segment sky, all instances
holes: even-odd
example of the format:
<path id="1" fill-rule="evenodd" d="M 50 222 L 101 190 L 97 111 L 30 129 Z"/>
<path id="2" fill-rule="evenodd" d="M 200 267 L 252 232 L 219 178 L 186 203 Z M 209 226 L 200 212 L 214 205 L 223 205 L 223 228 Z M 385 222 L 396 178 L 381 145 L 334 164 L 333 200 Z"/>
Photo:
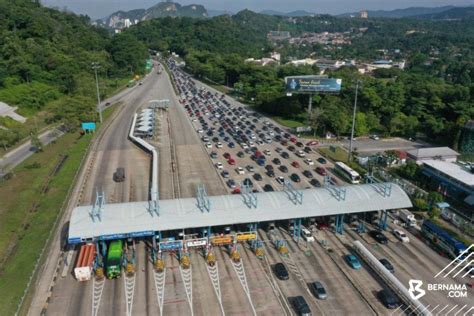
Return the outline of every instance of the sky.
<path id="1" fill-rule="evenodd" d="M 297 10 L 305 10 L 310 12 L 336 14 L 359 11 L 364 9 L 371 10 L 387 10 L 417 6 L 426 7 L 435 7 L 447 5 L 463 6 L 470 5 L 474 5 L 474 0 L 290 0 L 194 0 L 173 0 L 183 5 L 190 4 L 203 4 L 207 9 L 220 10 L 225 10 L 236 12 L 247 8 L 256 12 L 267 9 L 285 12 Z M 159 0 L 48 0 L 40 0 L 44 5 L 56 7 L 61 9 L 66 8 L 74 12 L 88 15 L 94 19 L 105 17 L 118 10 L 145 9 L 161 1 Z"/>

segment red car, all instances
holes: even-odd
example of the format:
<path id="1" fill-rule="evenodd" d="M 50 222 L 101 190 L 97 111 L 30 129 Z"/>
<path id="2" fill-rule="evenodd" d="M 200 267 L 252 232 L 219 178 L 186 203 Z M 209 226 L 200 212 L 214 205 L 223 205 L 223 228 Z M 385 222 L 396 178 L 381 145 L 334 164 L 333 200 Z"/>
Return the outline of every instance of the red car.
<path id="1" fill-rule="evenodd" d="M 322 176 L 326 176 L 327 174 L 326 170 L 322 167 L 317 167 L 315 170 L 316 172 Z"/>
<path id="2" fill-rule="evenodd" d="M 235 161 L 233 158 L 229 158 L 231 159 L 228 159 L 228 163 L 231 165 L 235 165 L 236 162 Z"/>
<path id="3" fill-rule="evenodd" d="M 240 194 L 241 192 L 242 191 L 238 188 L 235 188 L 232 192 L 232 194 Z"/>
<path id="4" fill-rule="evenodd" d="M 295 137 L 291 137 L 290 140 L 291 142 L 296 143 L 297 139 Z"/>
<path id="5" fill-rule="evenodd" d="M 314 140 L 310 141 L 305 145 L 310 146 L 314 146 L 319 144 L 319 142 L 317 141 Z"/>
<path id="6" fill-rule="evenodd" d="M 296 161 L 294 161 L 294 163 L 293 161 L 291 165 L 296 168 L 299 168 L 300 166 L 300 164 Z"/>
<path id="7" fill-rule="evenodd" d="M 256 151 L 255 153 L 255 157 L 258 157 L 256 158 L 263 156 L 263 155 L 260 151 Z"/>

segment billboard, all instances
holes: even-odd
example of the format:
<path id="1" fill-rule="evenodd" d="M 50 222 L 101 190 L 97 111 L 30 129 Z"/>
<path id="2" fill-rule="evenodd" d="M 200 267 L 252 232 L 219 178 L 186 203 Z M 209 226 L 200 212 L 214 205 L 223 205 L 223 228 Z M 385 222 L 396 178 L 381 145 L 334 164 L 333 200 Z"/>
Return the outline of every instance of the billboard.
<path id="1" fill-rule="evenodd" d="M 212 245 L 222 245 L 231 244 L 233 241 L 232 236 L 228 235 L 224 236 L 218 237 L 212 237 L 211 241 Z"/>
<path id="2" fill-rule="evenodd" d="M 288 77 L 285 77 L 285 84 L 287 93 L 314 93 L 318 92 L 335 93 L 340 92 L 341 89 L 342 79 L 325 78 L 318 76 L 292 76 Z"/>
<path id="3" fill-rule="evenodd" d="M 182 248 L 182 242 L 180 241 L 172 241 L 168 242 L 160 242 L 159 245 L 159 249 L 163 251 L 167 251 L 178 250 Z"/>
<path id="4" fill-rule="evenodd" d="M 188 240 L 186 242 L 186 246 L 190 248 L 193 247 L 203 247 L 207 245 L 207 239 L 205 238 L 200 238 L 202 239 L 198 239 Z"/>
<path id="5" fill-rule="evenodd" d="M 245 233 L 241 234 L 237 234 L 237 241 L 245 241 L 250 240 L 258 238 L 257 237 L 256 233 Z"/>

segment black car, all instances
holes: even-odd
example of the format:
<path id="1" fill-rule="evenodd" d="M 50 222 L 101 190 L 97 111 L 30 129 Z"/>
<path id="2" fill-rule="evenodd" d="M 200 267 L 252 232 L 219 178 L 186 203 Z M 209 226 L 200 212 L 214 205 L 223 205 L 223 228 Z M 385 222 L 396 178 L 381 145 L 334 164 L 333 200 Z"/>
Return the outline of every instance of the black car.
<path id="1" fill-rule="evenodd" d="M 313 173 L 312 175 L 311 171 L 307 170 L 304 170 L 303 173 L 303 175 L 310 179 L 314 178 L 313 177 Z"/>
<path id="2" fill-rule="evenodd" d="M 273 192 L 274 190 L 274 188 L 269 184 L 267 184 L 263 187 L 263 191 L 266 192 Z"/>
<path id="3" fill-rule="evenodd" d="M 238 156 L 236 157 L 243 158 L 245 156 L 244 152 L 240 151 L 236 154 Z"/>
<path id="4" fill-rule="evenodd" d="M 295 151 L 295 147 L 291 145 L 289 147 L 288 145 L 288 150 L 292 152 Z"/>
<path id="5" fill-rule="evenodd" d="M 303 143 L 300 142 L 296 142 L 296 146 L 301 147 L 305 146 L 303 144 Z"/>
<path id="6" fill-rule="evenodd" d="M 310 147 L 306 146 L 306 148 L 305 146 L 303 150 L 307 153 L 310 153 L 312 150 Z"/>
<path id="7" fill-rule="evenodd" d="M 387 244 L 388 242 L 388 240 L 386 236 L 381 232 L 377 230 L 373 230 L 369 232 L 369 235 L 374 239 L 381 244 Z"/>
<path id="8" fill-rule="evenodd" d="M 276 263 L 274 266 L 274 271 L 278 279 L 283 280 L 287 280 L 289 279 L 289 275 L 288 271 L 283 263 Z"/>
<path id="9" fill-rule="evenodd" d="M 274 170 L 274 167 L 271 165 L 266 165 L 265 168 L 267 170 Z"/>
<path id="10" fill-rule="evenodd" d="M 290 179 L 295 182 L 300 182 L 301 180 L 299 176 L 295 173 L 293 173 L 292 175 L 291 173 Z"/>
<path id="11" fill-rule="evenodd" d="M 314 179 L 311 179 L 310 184 L 315 187 L 321 187 L 321 183 L 316 179 L 312 178 Z"/>
<path id="12" fill-rule="evenodd" d="M 399 307 L 400 303 L 397 297 L 392 291 L 388 289 L 385 289 L 377 293 L 379 298 L 386 307 L 390 309 L 394 309 Z"/>
<path id="13" fill-rule="evenodd" d="M 253 176 L 253 178 L 257 181 L 261 181 L 262 180 L 262 176 L 258 173 L 255 173 Z"/>
<path id="14" fill-rule="evenodd" d="M 298 296 L 291 298 L 291 300 L 290 300 L 295 310 L 299 316 L 309 316 L 311 315 L 311 311 L 308 304 L 303 296 Z"/>
<path id="15" fill-rule="evenodd" d="M 276 158 L 275 158 L 271 161 L 276 165 L 280 165 L 281 163 L 280 159 Z"/>
<path id="16" fill-rule="evenodd" d="M 326 164 L 328 162 L 323 158 L 321 157 L 317 159 L 318 162 L 322 164 Z"/>
<path id="17" fill-rule="evenodd" d="M 281 165 L 279 168 L 280 171 L 284 173 L 287 173 L 288 172 L 288 168 L 284 165 Z"/>
<path id="18" fill-rule="evenodd" d="M 266 174 L 270 177 L 274 177 L 275 175 L 274 170 L 268 170 Z"/>
<path id="19" fill-rule="evenodd" d="M 253 186 L 253 184 L 250 178 L 246 178 L 243 180 L 243 184 L 248 186 L 250 188 L 254 187 Z"/>
<path id="20" fill-rule="evenodd" d="M 289 154 L 286 152 L 282 152 L 281 154 L 281 158 L 282 157 L 286 159 L 287 159 L 289 158 Z"/>
<path id="21" fill-rule="evenodd" d="M 383 258 L 379 260 L 382 265 L 384 265 L 384 266 L 389 272 L 394 273 L 395 271 L 394 267 L 393 266 L 387 259 Z"/>

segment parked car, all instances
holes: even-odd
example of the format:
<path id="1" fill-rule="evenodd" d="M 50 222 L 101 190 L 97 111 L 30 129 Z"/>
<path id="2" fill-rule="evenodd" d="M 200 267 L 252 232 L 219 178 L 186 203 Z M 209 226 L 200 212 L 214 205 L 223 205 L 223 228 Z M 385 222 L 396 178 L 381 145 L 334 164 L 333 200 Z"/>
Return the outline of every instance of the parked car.
<path id="1" fill-rule="evenodd" d="M 303 175 L 309 179 L 312 179 L 313 177 L 313 173 L 312 175 L 311 171 L 307 170 L 305 170 L 301 173 L 303 173 Z"/>
<path id="2" fill-rule="evenodd" d="M 223 170 L 221 173 L 222 177 L 224 178 L 228 178 L 230 175 L 228 171 L 227 170 Z"/>
<path id="3" fill-rule="evenodd" d="M 310 184 L 315 187 L 321 187 L 321 183 L 316 179 L 312 178 L 314 179 L 311 179 Z"/>
<path id="4" fill-rule="evenodd" d="M 307 165 L 312 166 L 314 165 L 314 162 L 311 160 L 313 159 L 307 158 L 305 159 L 304 160 L 304 161 Z"/>
<path id="5" fill-rule="evenodd" d="M 285 180 L 283 177 L 280 176 L 276 178 L 276 180 L 279 184 L 283 185 Z"/>
<path id="6" fill-rule="evenodd" d="M 219 169 L 223 169 L 223 164 L 221 162 L 217 162 L 215 165 L 216 168 Z"/>
<path id="7" fill-rule="evenodd" d="M 242 183 L 250 188 L 253 188 L 253 183 L 250 178 L 245 178 Z"/>
<path id="8" fill-rule="evenodd" d="M 238 167 L 234 170 L 236 170 L 237 174 L 241 175 L 245 174 L 245 172 L 243 168 L 242 167 Z"/>
<path id="9" fill-rule="evenodd" d="M 273 192 L 274 190 L 274 188 L 269 184 L 267 184 L 263 187 L 263 191 L 266 192 Z"/>
<path id="10" fill-rule="evenodd" d="M 350 267 L 357 270 L 362 268 L 360 267 L 362 267 L 360 262 L 356 256 L 352 254 L 347 254 L 345 257 L 346 261 Z"/>
<path id="11" fill-rule="evenodd" d="M 266 174 L 270 177 L 274 177 L 275 175 L 274 170 L 267 170 Z"/>
<path id="12" fill-rule="evenodd" d="M 249 172 L 254 172 L 255 170 L 253 166 L 251 165 L 247 165 L 246 168 Z"/>
<path id="13" fill-rule="evenodd" d="M 245 156 L 244 152 L 240 151 L 236 154 L 237 156 L 237 157 L 241 158 L 245 157 Z"/>
<path id="14" fill-rule="evenodd" d="M 373 230 L 369 232 L 369 235 L 374 239 L 381 244 L 386 244 L 388 243 L 388 239 L 381 231 L 375 230 Z"/>
<path id="15" fill-rule="evenodd" d="M 291 173 L 290 179 L 295 182 L 300 182 L 301 180 L 299 176 L 295 173 L 293 173 L 292 175 Z"/>
<path id="16" fill-rule="evenodd" d="M 284 173 L 287 173 L 288 172 L 288 168 L 284 165 L 281 165 L 279 168 L 280 171 Z"/>
<path id="17" fill-rule="evenodd" d="M 316 298 L 323 300 L 327 299 L 327 293 L 325 288 L 321 282 L 317 281 L 309 284 L 310 291 L 311 291 Z"/>
<path id="18" fill-rule="evenodd" d="M 289 158 L 289 154 L 286 152 L 282 152 L 281 154 L 281 158 L 282 157 L 286 159 L 287 159 Z"/>
<path id="19" fill-rule="evenodd" d="M 315 170 L 316 172 L 322 176 L 326 176 L 327 174 L 326 170 L 322 167 L 317 167 Z"/>
<path id="20" fill-rule="evenodd" d="M 378 296 L 381 301 L 387 308 L 391 309 L 395 309 L 399 307 L 400 303 L 397 297 L 392 291 L 388 289 L 385 289 L 379 292 L 378 291 Z"/>
<path id="21" fill-rule="evenodd" d="M 236 184 L 234 180 L 230 179 L 225 183 L 227 184 L 229 188 L 233 188 L 232 189 L 236 187 Z"/>
<path id="22" fill-rule="evenodd" d="M 293 167 L 298 168 L 300 167 L 300 165 L 297 161 L 293 161 L 291 164 Z"/>
<path id="23" fill-rule="evenodd" d="M 393 232 L 394 236 L 398 239 L 403 242 L 409 242 L 409 237 L 402 231 L 398 229 L 394 229 Z"/>
<path id="24" fill-rule="evenodd" d="M 261 181 L 262 180 L 262 176 L 258 173 L 255 173 L 253 176 L 253 178 L 257 181 Z"/>
<path id="25" fill-rule="evenodd" d="M 223 154 L 223 157 L 227 159 L 231 158 L 231 157 L 230 153 L 226 152 Z"/>
<path id="26" fill-rule="evenodd" d="M 326 164 L 327 162 L 327 160 L 321 157 L 320 156 L 317 160 L 318 162 L 322 164 Z"/>
<path id="27" fill-rule="evenodd" d="M 387 259 L 383 258 L 379 260 L 382 265 L 384 265 L 384 266 L 389 272 L 394 273 L 395 271 L 394 267 L 393 266 Z"/>
<path id="28" fill-rule="evenodd" d="M 211 152 L 210 155 L 211 158 L 214 159 L 218 158 L 218 154 L 215 152 Z"/>
<path id="29" fill-rule="evenodd" d="M 288 271 L 283 263 L 276 263 L 274 266 L 274 271 L 278 279 L 279 278 L 281 280 L 287 280 L 289 279 L 289 275 Z"/>

